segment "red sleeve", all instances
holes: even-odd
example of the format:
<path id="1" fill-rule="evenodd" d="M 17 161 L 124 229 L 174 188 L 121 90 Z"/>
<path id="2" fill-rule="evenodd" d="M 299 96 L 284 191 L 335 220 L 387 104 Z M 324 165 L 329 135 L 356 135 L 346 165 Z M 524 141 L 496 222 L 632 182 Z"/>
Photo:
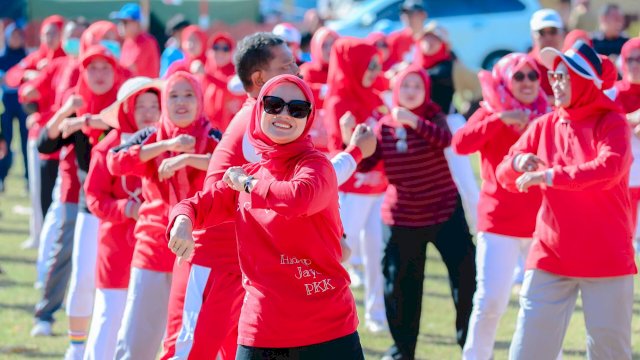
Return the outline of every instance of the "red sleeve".
<path id="1" fill-rule="evenodd" d="M 151 78 L 156 78 L 159 76 L 160 64 L 160 56 L 157 42 L 154 38 L 149 35 L 145 40 L 141 49 L 140 58 L 137 62 L 137 66 L 138 72 L 140 76 L 147 76 Z"/>
<path id="2" fill-rule="evenodd" d="M 328 149 L 331 153 L 335 153 L 344 150 L 344 144 L 342 139 L 342 135 L 339 122 L 341 116 L 345 114 L 348 110 L 345 102 L 339 101 L 334 97 L 325 101 L 324 108 L 325 112 L 324 117 L 324 121 L 328 136 L 328 141 L 327 145 Z"/>
<path id="3" fill-rule="evenodd" d="M 496 114 L 491 114 L 481 108 L 473 114 L 465 125 L 456 132 L 453 136 L 451 145 L 454 151 L 459 154 L 464 155 L 470 154 L 481 150 L 503 127 L 503 123 Z"/>
<path id="4" fill-rule="evenodd" d="M 24 73 L 28 70 L 35 70 L 37 62 L 39 59 L 40 55 L 38 51 L 30 54 L 17 64 L 10 68 L 5 75 L 5 81 L 7 86 L 15 88 L 19 87 L 23 81 Z"/>
<path id="5" fill-rule="evenodd" d="M 451 143 L 452 136 L 449 130 L 445 128 L 438 126 L 434 122 L 430 121 L 420 118 L 417 123 L 417 126 L 415 130 L 417 134 L 427 141 L 431 145 L 441 149 L 448 147 Z M 441 114 L 436 116 L 442 116 Z"/>
<path id="6" fill-rule="evenodd" d="M 595 146 L 598 154 L 596 158 L 583 164 L 562 166 L 558 165 L 553 167 L 553 188 L 557 189 L 579 191 L 590 188 L 595 189 L 608 189 L 616 185 L 622 176 L 627 176 L 632 160 L 630 144 L 630 129 L 623 117 L 617 114 L 614 116 L 609 116 L 601 121 L 596 131 L 596 137 Z"/>
<path id="7" fill-rule="evenodd" d="M 201 229 L 215 226 L 228 221 L 233 221 L 236 213 L 238 192 L 232 189 L 224 182 L 218 181 L 208 189 L 196 193 L 193 197 L 183 200 L 174 206 L 170 213 L 167 231 L 167 240 L 169 237 L 169 233 L 176 219 L 180 215 L 186 215 L 191 221 L 194 229 Z M 215 212 L 210 210 L 215 208 Z"/>
<path id="8" fill-rule="evenodd" d="M 248 125 L 248 121 L 244 117 L 238 116 L 233 119 L 212 154 L 207 171 L 207 175 L 205 179 L 204 190 L 221 179 L 228 168 L 234 166 L 240 166 L 246 163 L 242 150 L 242 143 L 244 134 Z M 242 112 L 251 111 L 252 107 L 247 108 L 243 107 L 240 111 Z"/>
<path id="9" fill-rule="evenodd" d="M 125 209 L 128 199 L 119 199 L 113 197 L 112 184 L 113 175 L 110 174 L 107 168 L 106 157 L 106 153 L 95 152 L 91 159 L 90 166 L 87 177 L 84 184 L 87 205 L 90 211 L 100 219 L 115 222 L 124 222 L 127 218 L 125 215 Z"/>
<path id="10" fill-rule="evenodd" d="M 139 156 L 142 145 L 133 145 L 127 149 L 116 152 L 114 151 L 109 151 L 107 158 L 107 165 L 109 172 L 115 176 L 124 176 L 128 175 L 145 176 L 150 176 L 151 170 L 150 164 L 154 161 L 142 162 Z"/>
<path id="11" fill-rule="evenodd" d="M 518 141 L 511 147 L 508 154 L 498 166 L 496 169 L 496 177 L 501 186 L 507 190 L 513 192 L 519 192 L 519 191 L 515 183 L 517 179 L 522 173 L 516 171 L 513 167 L 514 158 L 521 154 L 532 153 L 536 154 L 541 135 L 543 123 L 547 121 L 551 121 L 551 113 L 550 115 L 546 115 L 530 124 Z"/>
<path id="12" fill-rule="evenodd" d="M 253 209 L 270 209 L 281 215 L 288 217 L 313 215 L 326 208 L 330 201 L 336 201 L 327 195 L 337 193 L 337 182 L 335 173 L 329 160 L 325 158 L 314 157 L 303 161 L 296 166 L 298 167 L 291 180 L 286 181 L 270 180 L 258 180 L 251 193 L 251 204 Z"/>

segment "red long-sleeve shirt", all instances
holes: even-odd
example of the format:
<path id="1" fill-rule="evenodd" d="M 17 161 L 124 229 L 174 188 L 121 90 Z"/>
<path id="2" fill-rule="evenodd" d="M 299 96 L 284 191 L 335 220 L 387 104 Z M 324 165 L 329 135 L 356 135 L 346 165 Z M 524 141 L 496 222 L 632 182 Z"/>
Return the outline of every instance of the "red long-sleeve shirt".
<path id="1" fill-rule="evenodd" d="M 534 153 L 549 166 L 553 174 L 553 186 L 542 186 L 542 203 L 537 218 L 534 239 L 527 262 L 527 269 L 539 269 L 563 276 L 582 277 L 608 277 L 635 274 L 636 270 L 631 239 L 632 231 L 631 211 L 628 187 L 628 175 L 631 162 L 630 131 L 625 119 L 619 114 L 610 112 L 603 116 L 573 122 L 563 120 L 554 112 L 543 116 L 533 123 L 513 146 L 497 170 L 497 180 L 510 191 L 517 191 L 515 181 L 521 174 L 514 170 L 513 163 L 518 154 Z"/>
<path id="2" fill-rule="evenodd" d="M 539 189 L 533 188 L 526 193 L 514 193 L 508 191 L 498 184 L 496 177 L 496 169 L 513 144 L 518 140 L 521 135 L 502 122 L 496 114 L 492 113 L 481 107 L 453 137 L 452 142 L 452 148 L 457 154 L 466 155 L 476 152 L 480 153 L 482 183 L 478 207 L 478 230 L 508 236 L 527 238 L 531 238 L 535 227 L 537 213 L 540 207 L 541 197 Z"/>
<path id="3" fill-rule="evenodd" d="M 142 184 L 139 177 L 131 176 L 114 176 L 108 171 L 106 158 L 110 149 L 120 144 L 120 132 L 114 129 L 100 142 L 93 148 L 89 171 L 84 183 L 87 205 L 92 214 L 100 219 L 98 235 L 98 251 L 96 267 L 96 287 L 101 288 L 127 288 L 128 284 L 135 241 L 133 230 L 136 224 L 135 220 L 126 216 L 125 213 L 127 202 L 141 200 L 140 189 Z M 133 195 L 137 193 L 139 195 L 134 199 Z"/>
<path id="4" fill-rule="evenodd" d="M 319 153 L 302 159 L 293 169 L 286 169 L 276 176 L 257 164 L 248 165 L 244 168 L 259 179 L 251 194 L 236 192 L 220 181 L 210 188 L 175 206 L 171 214 L 170 225 L 179 214 L 187 215 L 196 228 L 213 225 L 235 219 L 241 270 L 245 276 L 244 286 L 247 291 L 239 323 L 239 344 L 257 347 L 296 347 L 324 342 L 353 333 L 358 326 L 354 300 L 349 288 L 348 274 L 340 264 L 342 229 L 339 216 L 336 175 L 329 160 Z"/>
<path id="5" fill-rule="evenodd" d="M 144 32 L 139 34 L 133 39 L 125 39 L 122 46 L 122 50 L 120 60 L 120 65 L 132 72 L 132 76 L 144 76 L 156 79 L 159 75 L 160 65 L 160 56 L 158 44 L 155 38 Z"/>

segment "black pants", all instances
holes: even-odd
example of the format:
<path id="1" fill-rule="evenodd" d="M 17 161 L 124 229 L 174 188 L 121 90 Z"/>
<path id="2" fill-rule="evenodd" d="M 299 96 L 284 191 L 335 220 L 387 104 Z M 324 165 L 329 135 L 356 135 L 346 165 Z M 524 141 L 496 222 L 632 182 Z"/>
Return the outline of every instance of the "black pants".
<path id="1" fill-rule="evenodd" d="M 344 359 L 355 360 L 365 360 L 358 333 L 354 333 L 340 338 L 322 343 L 307 346 L 291 348 L 258 348 L 239 345 L 236 356 L 236 360 L 325 360 L 329 359 L 338 360 Z"/>
<path id="2" fill-rule="evenodd" d="M 41 188 L 40 186 L 41 192 L 40 193 L 42 212 L 44 218 L 52 202 L 52 194 L 58 174 L 59 160 L 41 160 L 40 164 L 41 178 Z"/>
<path id="3" fill-rule="evenodd" d="M 384 290 L 386 313 L 391 335 L 395 343 L 387 354 L 396 359 L 414 359 L 420 323 L 427 244 L 432 241 L 440 254 L 448 270 L 451 293 L 456 310 L 456 336 L 458 344 L 463 347 L 466 339 L 468 324 L 472 308 L 472 300 L 476 287 L 475 248 L 467 224 L 460 200 L 455 211 L 449 220 L 442 224 L 420 228 L 412 228 L 396 226 L 384 226 L 385 247 L 382 262 L 383 274 L 385 279 Z"/>

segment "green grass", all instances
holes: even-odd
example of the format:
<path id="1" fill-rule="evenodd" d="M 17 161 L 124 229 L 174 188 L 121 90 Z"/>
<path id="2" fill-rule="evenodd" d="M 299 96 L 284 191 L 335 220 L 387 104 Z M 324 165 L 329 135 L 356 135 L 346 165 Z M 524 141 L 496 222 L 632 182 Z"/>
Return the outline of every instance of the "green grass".
<path id="1" fill-rule="evenodd" d="M 67 346 L 66 329 L 66 318 L 63 311 L 59 311 L 54 328 L 55 336 L 50 338 L 30 338 L 29 333 L 32 323 L 33 306 L 39 297 L 39 293 L 34 287 L 36 250 L 22 250 L 19 245 L 28 235 L 28 215 L 16 213 L 16 207 L 27 207 L 29 203 L 22 178 L 19 157 L 17 153 L 14 170 L 10 174 L 6 193 L 0 195 L 0 264 L 5 272 L 0 277 L 0 354 L 0 359 L 61 359 Z M 417 353 L 418 359 L 460 359 L 460 351 L 455 342 L 454 331 L 454 310 L 449 292 L 446 270 L 435 248 L 430 246 L 428 252 L 427 275 L 425 286 L 421 330 Z M 585 359 L 585 335 L 584 324 L 580 303 L 578 305 L 564 343 L 564 359 Z M 496 347 L 495 359 L 506 359 L 511 336 L 514 330 L 518 306 L 517 297 L 513 296 L 508 309 L 499 326 Z M 389 335 L 371 335 L 362 327 L 360 331 L 367 359 L 378 359 L 391 343 Z M 635 359 L 640 359 L 640 323 L 636 317 L 640 312 L 640 296 L 636 295 L 634 310 L 633 338 L 634 342 Z M 354 292 L 357 299 L 360 318 L 362 318 L 362 291 L 357 288 Z M 17 149 L 17 141 L 12 148 Z"/>

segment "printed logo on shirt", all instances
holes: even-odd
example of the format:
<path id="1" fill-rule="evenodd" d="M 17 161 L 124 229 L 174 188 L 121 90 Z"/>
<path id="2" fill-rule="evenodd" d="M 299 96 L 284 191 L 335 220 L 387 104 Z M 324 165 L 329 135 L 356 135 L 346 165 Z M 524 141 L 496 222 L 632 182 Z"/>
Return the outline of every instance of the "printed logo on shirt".
<path id="1" fill-rule="evenodd" d="M 292 265 L 296 268 L 293 275 L 296 280 L 305 281 L 304 286 L 305 295 L 309 296 L 335 289 L 331 282 L 332 279 L 319 279 L 319 277 L 324 277 L 324 274 L 312 268 L 311 269 L 312 261 L 309 259 L 281 254 L 280 259 L 280 265 Z"/>
<path id="2" fill-rule="evenodd" d="M 377 186 L 381 184 L 383 180 L 383 174 L 379 171 L 369 171 L 371 172 L 364 173 L 356 172 L 354 175 L 355 180 L 354 187 L 358 188 L 364 186 L 368 186 L 372 187 Z"/>

